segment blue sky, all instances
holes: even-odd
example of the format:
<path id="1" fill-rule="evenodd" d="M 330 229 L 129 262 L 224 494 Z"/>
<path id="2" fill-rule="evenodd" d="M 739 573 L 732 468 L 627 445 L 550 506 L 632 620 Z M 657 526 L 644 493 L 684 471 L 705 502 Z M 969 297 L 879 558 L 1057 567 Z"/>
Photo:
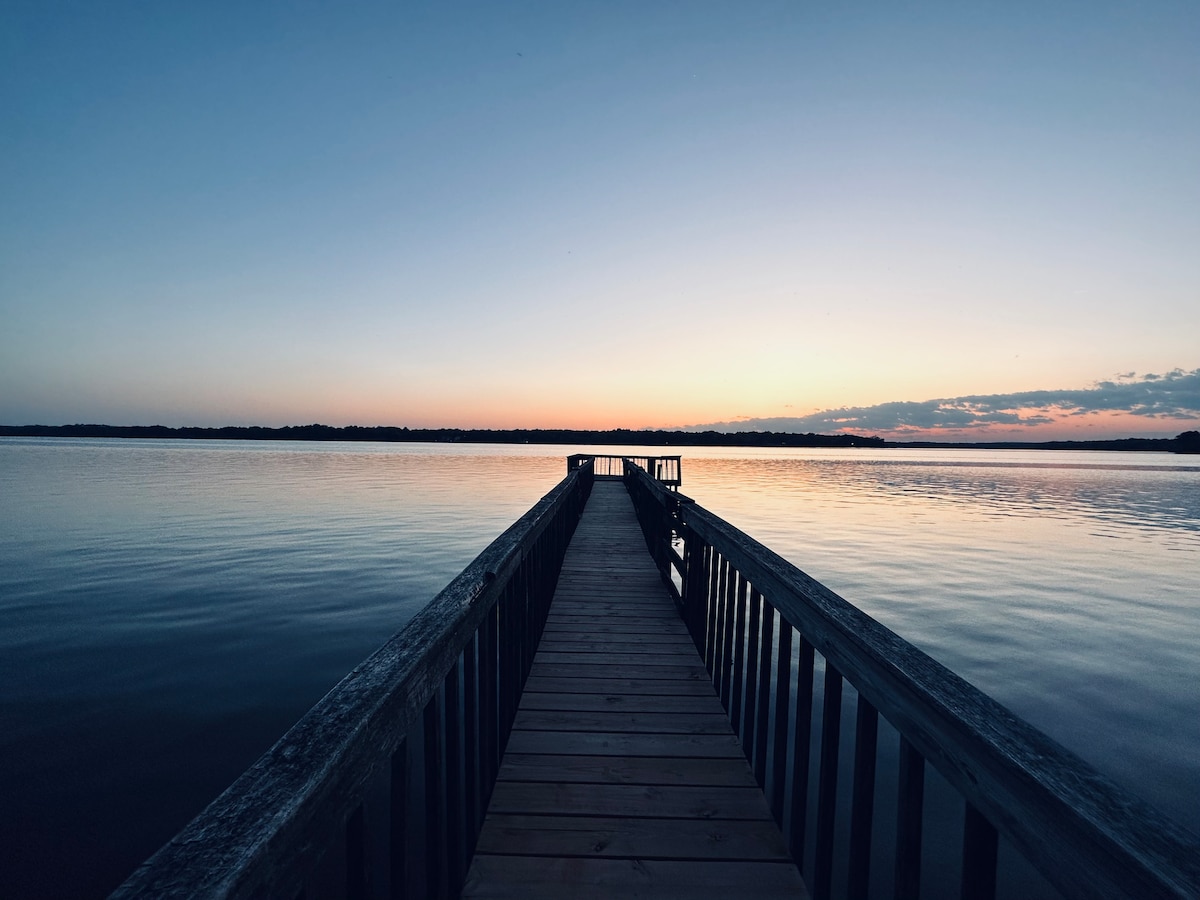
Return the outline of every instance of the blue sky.
<path id="1" fill-rule="evenodd" d="M 906 402 L 1089 388 L 1119 378 L 1193 371 L 1200 357 L 1200 7 L 1193 3 L 866 3 L 838 8 L 805 3 L 7 4 L 0 34 L 0 423 L 335 424 L 513 427 L 663 427 L 792 418 Z M 1178 433 L 1188 411 L 1089 424 L 1126 433 Z M 1081 419 L 1031 413 L 1029 432 L 1078 431 Z"/>

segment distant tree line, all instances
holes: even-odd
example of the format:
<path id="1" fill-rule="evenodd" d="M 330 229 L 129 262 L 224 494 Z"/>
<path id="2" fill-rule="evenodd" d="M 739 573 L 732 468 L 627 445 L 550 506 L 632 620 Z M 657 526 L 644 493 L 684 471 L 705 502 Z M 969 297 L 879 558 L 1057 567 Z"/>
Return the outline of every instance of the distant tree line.
<path id="1" fill-rule="evenodd" d="M 339 427 L 317 424 L 274 428 L 259 426 L 228 426 L 220 428 L 148 426 L 117 426 L 94 424 L 78 424 L 62 426 L 0 426 L 0 436 L 80 437 L 105 438 L 341 441 L 468 443 L 590 444 L 599 445 L 682 446 L 844 447 L 880 447 L 886 444 L 881 438 L 842 434 L 832 435 L 761 432 L 726 433 L 713 431 L 697 432 L 619 429 L 602 430 L 542 429 L 430 429 L 382 426 L 351 426 Z"/>
<path id="2" fill-rule="evenodd" d="M 429 429 L 385 426 L 351 426 L 339 427 L 316 424 L 275 428 L 260 426 L 184 427 L 79 424 L 60 426 L 0 426 L 0 436 L 76 437 L 101 438 L 264 440 L 471 443 L 586 444 L 598 445 L 841 448 L 864 447 L 948 448 L 1151 451 L 1200 454 L 1200 431 L 1186 431 L 1174 438 L 1134 438 L 1110 440 L 1025 442 L 979 442 L 887 441 L 875 436 L 754 431 L 730 433 L 713 431 L 693 432 L 668 430 L 476 429 Z"/>

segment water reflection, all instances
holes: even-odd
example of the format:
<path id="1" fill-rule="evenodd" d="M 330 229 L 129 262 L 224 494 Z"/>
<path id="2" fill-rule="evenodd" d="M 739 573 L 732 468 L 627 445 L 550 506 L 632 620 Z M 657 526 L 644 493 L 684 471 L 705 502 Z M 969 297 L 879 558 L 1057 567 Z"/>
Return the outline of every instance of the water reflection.
<path id="1" fill-rule="evenodd" d="M 562 477 L 571 447 L 0 440 L 0 731 L 0 797 L 0 896 L 101 895 L 212 798 L 327 689 L 434 595 L 467 561 Z M 1200 682 L 1200 469 L 1161 455 L 1009 453 L 786 452 L 685 449 L 683 492 L 732 521 L 1160 807 L 1200 830 L 1199 702 L 1193 686 Z"/>

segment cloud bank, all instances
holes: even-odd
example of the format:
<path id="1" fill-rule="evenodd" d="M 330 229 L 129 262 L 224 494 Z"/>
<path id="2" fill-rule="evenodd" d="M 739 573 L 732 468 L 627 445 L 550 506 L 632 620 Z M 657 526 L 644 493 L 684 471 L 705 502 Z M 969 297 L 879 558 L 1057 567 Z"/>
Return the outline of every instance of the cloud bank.
<path id="1" fill-rule="evenodd" d="M 817 412 L 806 416 L 753 418 L 693 426 L 685 430 L 806 432 L 908 435 L 1029 429 L 1055 425 L 1069 427 L 1073 422 L 1103 414 L 1144 419 L 1147 426 L 1166 430 L 1200 420 L 1200 370 L 1177 369 L 1162 375 L 1129 373 L 1084 389 L 1027 391 L 1004 394 L 978 395 L 913 402 L 891 402 L 865 407 L 845 407 Z"/>

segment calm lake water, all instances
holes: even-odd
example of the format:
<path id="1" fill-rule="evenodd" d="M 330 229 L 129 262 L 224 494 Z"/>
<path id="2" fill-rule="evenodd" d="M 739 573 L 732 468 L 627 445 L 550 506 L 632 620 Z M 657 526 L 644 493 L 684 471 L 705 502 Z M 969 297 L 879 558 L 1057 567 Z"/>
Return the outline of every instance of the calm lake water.
<path id="1" fill-rule="evenodd" d="M 405 622 L 480 550 L 562 477 L 571 447 L 0 439 L 0 897 L 102 896 L 200 810 L 342 676 Z M 684 492 L 768 545 L 1182 823 L 1200 832 L 1200 512 L 1200 463 L 1172 455 L 1011 451 L 792 451 L 684 448 Z"/>

